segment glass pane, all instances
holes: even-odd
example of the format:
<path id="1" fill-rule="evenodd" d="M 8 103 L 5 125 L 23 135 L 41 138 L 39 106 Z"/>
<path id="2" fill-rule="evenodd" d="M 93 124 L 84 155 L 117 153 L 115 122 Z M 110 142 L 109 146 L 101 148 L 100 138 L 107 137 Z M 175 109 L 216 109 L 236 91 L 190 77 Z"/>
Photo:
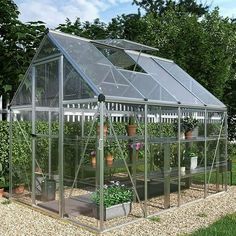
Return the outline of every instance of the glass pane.
<path id="1" fill-rule="evenodd" d="M 51 56 L 55 54 L 59 54 L 61 52 L 56 47 L 51 41 L 48 37 L 49 36 L 45 36 L 45 37 L 42 43 L 43 43 L 41 49 L 38 54 L 36 58 L 36 60 L 41 59 L 45 57 Z"/>
<path id="2" fill-rule="evenodd" d="M 142 72 L 143 73 L 145 73 L 145 71 L 131 58 L 122 50 L 117 49 L 109 47 L 95 45 L 97 49 L 99 49 L 104 56 L 115 66 L 118 68 L 121 68 L 126 70 Z"/>
<path id="3" fill-rule="evenodd" d="M 181 83 L 188 89 L 196 96 L 207 105 L 213 105 L 224 106 L 224 104 L 222 103 L 195 80 L 181 68 L 173 62 L 159 59 L 153 57 L 153 58 L 156 62 L 162 66 Z"/>
<path id="4" fill-rule="evenodd" d="M 160 86 L 151 76 L 146 74 L 140 73 L 132 72 L 125 70 L 118 70 L 135 86 L 145 97 L 146 98 L 154 100 L 163 100 L 163 98 L 165 95 L 166 93 L 166 100 L 168 95 L 169 102 L 170 101 L 176 101 L 171 95 L 162 88 Z M 145 83 L 145 87 L 144 85 Z"/>
<path id="5" fill-rule="evenodd" d="M 54 61 L 36 66 L 36 106 L 43 106 L 56 107 L 58 106 L 59 98 L 59 77 L 58 60 Z"/>
<path id="6" fill-rule="evenodd" d="M 81 74 L 87 83 L 95 84 L 96 88 L 106 95 L 116 96 L 116 94 L 120 94 L 120 90 L 123 84 L 129 86 L 130 97 L 137 98 L 143 98 L 143 97 L 136 88 L 131 86 L 125 77 L 115 69 L 114 65 L 92 44 L 86 41 L 77 38 L 54 33 L 50 33 L 60 45 L 67 53 L 70 57 L 75 63 L 77 68 L 83 71 L 83 74 Z M 104 82 L 109 80 L 109 84 Z"/>
<path id="7" fill-rule="evenodd" d="M 64 100 L 81 99 L 89 98 L 93 98 L 95 94 L 89 86 L 66 59 L 64 59 Z"/>
<path id="8" fill-rule="evenodd" d="M 13 114 L 12 131 L 13 132 L 12 143 L 13 148 L 12 151 L 12 183 L 13 197 L 25 203 L 30 204 L 32 203 L 31 199 L 32 167 L 32 159 L 31 140 L 32 142 L 31 135 L 32 126 L 31 119 L 31 111 L 21 111 L 13 110 Z"/>
<path id="9" fill-rule="evenodd" d="M 141 55 L 139 58 L 138 63 L 143 69 L 147 72 L 164 88 L 178 101 L 185 104 L 189 104 L 204 105 L 195 97 L 184 87 L 177 81 L 157 63 L 151 57 Z M 127 52 L 134 60 L 138 60 L 138 54 Z"/>
<path id="10" fill-rule="evenodd" d="M 20 105 L 31 105 L 32 103 L 32 68 L 30 68 L 27 72 L 27 73 L 24 78 L 23 81 L 19 87 L 11 103 L 13 106 Z"/>

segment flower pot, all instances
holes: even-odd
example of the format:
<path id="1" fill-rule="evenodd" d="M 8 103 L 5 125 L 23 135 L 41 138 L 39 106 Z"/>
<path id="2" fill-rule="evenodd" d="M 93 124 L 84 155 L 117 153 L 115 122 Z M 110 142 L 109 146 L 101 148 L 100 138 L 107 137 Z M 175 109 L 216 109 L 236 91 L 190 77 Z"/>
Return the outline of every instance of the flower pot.
<path id="1" fill-rule="evenodd" d="M 102 126 L 105 127 L 103 129 L 103 133 L 104 137 L 106 137 L 108 132 L 108 128 L 107 125 Z M 97 134 L 99 137 L 100 133 L 100 125 L 97 125 Z"/>
<path id="2" fill-rule="evenodd" d="M 20 184 L 14 188 L 13 192 L 16 194 L 23 194 L 25 189 L 25 188 L 24 184 Z"/>
<path id="3" fill-rule="evenodd" d="M 193 156 L 191 157 L 190 166 L 191 171 L 192 170 L 197 168 L 198 157 L 197 156 Z"/>
<path id="4" fill-rule="evenodd" d="M 93 168 L 96 168 L 96 156 L 92 156 L 91 159 L 91 164 Z"/>
<path id="5" fill-rule="evenodd" d="M 185 139 L 192 139 L 192 131 L 188 131 L 186 132 L 185 133 Z"/>
<path id="6" fill-rule="evenodd" d="M 107 166 L 111 167 L 113 164 L 113 159 L 114 159 L 112 155 L 110 154 L 109 153 L 106 157 L 106 162 Z"/>
<path id="7" fill-rule="evenodd" d="M 186 174 L 185 173 L 186 167 L 180 167 L 180 172 L 182 176 Z"/>
<path id="8" fill-rule="evenodd" d="M 104 208 L 104 220 L 107 220 L 112 219 L 118 217 L 126 216 L 131 212 L 131 208 L 132 206 L 131 202 L 126 202 L 128 203 L 123 203 L 116 205 L 110 207 Z M 93 209 L 93 214 L 96 219 L 100 219 L 100 210 L 99 206 L 95 206 Z"/>
<path id="9" fill-rule="evenodd" d="M 135 136 L 136 134 L 137 125 L 128 125 L 127 128 L 128 136 Z"/>
<path id="10" fill-rule="evenodd" d="M 4 188 L 0 188 L 0 197 L 2 197 L 4 193 Z"/>

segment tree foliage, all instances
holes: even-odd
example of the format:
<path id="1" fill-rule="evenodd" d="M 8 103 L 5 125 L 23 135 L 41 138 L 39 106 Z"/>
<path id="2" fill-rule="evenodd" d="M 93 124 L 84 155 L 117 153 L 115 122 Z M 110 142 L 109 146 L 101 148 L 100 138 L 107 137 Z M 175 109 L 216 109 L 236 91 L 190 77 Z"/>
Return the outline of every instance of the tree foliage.
<path id="1" fill-rule="evenodd" d="M 0 75 L 0 96 L 2 95 L 6 98 L 11 98 L 13 94 L 16 90 L 20 83 L 26 70 L 29 65 L 32 58 L 35 53 L 35 49 L 38 47 L 43 35 L 45 28 L 43 22 L 29 22 L 24 24 L 18 20 L 19 12 L 15 3 L 11 0 L 6 1 L 4 0 L 0 0 L 1 9 L 0 28 L 0 66 L 1 70 Z"/>

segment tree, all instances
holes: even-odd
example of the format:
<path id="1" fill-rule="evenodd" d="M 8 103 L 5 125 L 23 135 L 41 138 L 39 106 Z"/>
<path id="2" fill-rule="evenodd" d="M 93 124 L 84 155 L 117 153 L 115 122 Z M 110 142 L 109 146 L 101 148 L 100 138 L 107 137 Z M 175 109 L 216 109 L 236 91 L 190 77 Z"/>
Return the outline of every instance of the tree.
<path id="1" fill-rule="evenodd" d="M 14 93 L 19 85 L 27 68 L 28 67 L 37 47 L 38 47 L 43 35 L 45 28 L 44 23 L 39 21 L 37 22 L 31 22 L 24 24 L 18 20 L 19 12 L 14 2 L 10 0 L 6 1 L 4 0 L 0 0 L 1 7 L 0 30 L 0 66 L 1 70 L 0 79 L 0 96 L 3 95 L 3 107 L 6 107 L 7 102 L 12 98 Z"/>
<path id="2" fill-rule="evenodd" d="M 74 23 L 72 23 L 67 17 L 65 24 L 60 24 L 56 29 L 66 33 L 70 33 L 75 35 L 91 39 L 102 39 L 107 38 L 108 35 L 106 27 L 106 24 L 102 22 L 98 19 L 96 19 L 91 23 L 87 21 L 83 23 L 81 23 L 79 18 L 76 19 Z"/>
<path id="3" fill-rule="evenodd" d="M 202 3 L 197 3 L 197 1 L 195 0 L 181 0 L 177 1 L 169 0 L 133 0 L 133 4 L 135 4 L 141 8 L 143 8 L 147 13 L 151 13 L 155 16 L 160 16 L 170 9 L 174 9 L 175 11 L 179 13 L 186 12 L 193 14 L 194 14 L 200 17 L 201 16 L 208 12 L 209 8 L 208 4 L 203 5 Z"/>

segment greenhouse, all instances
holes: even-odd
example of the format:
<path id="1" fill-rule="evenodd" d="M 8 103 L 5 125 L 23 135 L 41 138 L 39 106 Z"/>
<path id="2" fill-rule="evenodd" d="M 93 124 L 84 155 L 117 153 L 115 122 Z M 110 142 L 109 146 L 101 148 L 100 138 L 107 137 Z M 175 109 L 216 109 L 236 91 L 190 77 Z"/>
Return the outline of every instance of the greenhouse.
<path id="1" fill-rule="evenodd" d="M 23 81 L 19 87 L 10 105 L 10 195 L 13 199 L 33 206 L 52 215 L 56 215 L 95 231 L 102 232 L 151 216 L 156 215 L 165 210 L 216 194 L 227 189 L 227 107 L 171 60 L 158 57 L 158 49 L 123 39 L 91 40 L 51 30 L 46 33 L 26 73 Z"/>

